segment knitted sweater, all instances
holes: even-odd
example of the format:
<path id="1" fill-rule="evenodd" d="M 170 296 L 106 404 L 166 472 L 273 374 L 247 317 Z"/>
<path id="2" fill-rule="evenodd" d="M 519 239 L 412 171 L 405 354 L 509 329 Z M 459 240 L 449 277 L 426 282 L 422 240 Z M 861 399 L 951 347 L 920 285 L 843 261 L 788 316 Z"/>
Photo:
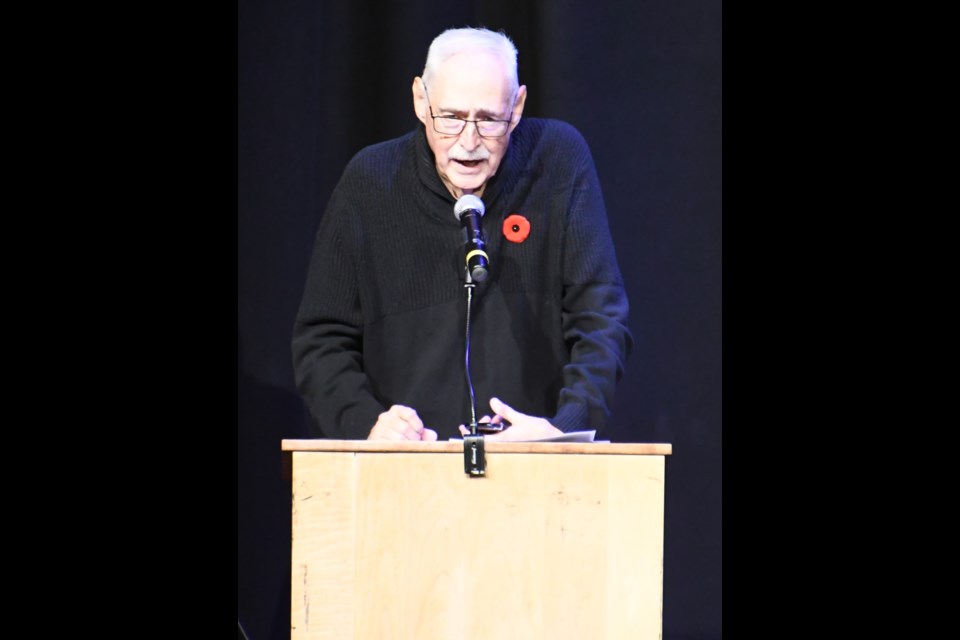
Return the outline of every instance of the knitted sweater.
<path id="1" fill-rule="evenodd" d="M 422 125 L 410 134 L 364 148 L 349 162 L 320 221 L 302 299 L 293 330 L 292 349 L 296 386 L 325 437 L 364 440 L 382 412 L 395 403 L 412 407 L 441 440 L 460 436 L 457 425 L 470 423 L 472 405 L 466 372 L 467 306 L 464 233 L 454 213 L 455 199 L 441 182 Z M 498 172 L 485 186 L 483 227 L 491 274 L 473 288 L 470 309 L 469 371 L 475 393 L 476 417 L 492 414 L 488 400 L 495 396 L 524 414 L 544 417 L 562 431 L 604 427 L 632 342 L 627 323 L 628 305 L 610 234 L 600 185 L 587 144 L 572 126 L 556 120 L 523 118 L 514 131 Z M 509 239 L 502 222 L 513 213 L 529 220 L 529 236 L 521 242 Z"/>

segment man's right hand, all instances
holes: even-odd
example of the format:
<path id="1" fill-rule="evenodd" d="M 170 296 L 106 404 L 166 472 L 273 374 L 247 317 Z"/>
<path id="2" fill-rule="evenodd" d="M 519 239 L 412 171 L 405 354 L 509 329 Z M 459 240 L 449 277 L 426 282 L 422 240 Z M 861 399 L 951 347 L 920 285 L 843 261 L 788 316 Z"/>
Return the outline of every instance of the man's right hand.
<path id="1" fill-rule="evenodd" d="M 393 405 L 385 412 L 380 414 L 376 423 L 371 430 L 368 436 L 367 440 L 390 441 L 402 441 L 406 440 L 419 441 L 437 441 L 437 434 L 434 430 L 425 428 L 416 411 L 412 408 L 401 405 Z"/>

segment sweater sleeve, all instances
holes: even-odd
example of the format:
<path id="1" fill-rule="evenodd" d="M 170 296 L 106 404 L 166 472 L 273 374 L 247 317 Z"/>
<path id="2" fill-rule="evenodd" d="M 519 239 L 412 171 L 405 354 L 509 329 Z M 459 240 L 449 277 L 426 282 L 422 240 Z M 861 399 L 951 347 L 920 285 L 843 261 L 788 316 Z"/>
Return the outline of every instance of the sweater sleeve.
<path id="1" fill-rule="evenodd" d="M 357 234 L 351 227 L 350 206 L 343 179 L 335 190 L 320 223 L 308 269 L 304 291 L 293 329 L 292 348 L 295 382 L 310 412 L 325 437 L 343 439 L 366 439 L 378 416 L 385 409 L 375 398 L 363 366 L 363 320 L 360 307 L 356 240 Z"/>
<path id="2" fill-rule="evenodd" d="M 615 389 L 622 376 L 626 360 L 634 343 L 627 325 L 628 301 L 616 257 L 599 180 L 589 150 L 581 137 L 577 134 L 573 156 L 580 159 L 567 213 L 562 262 L 562 331 L 571 355 L 563 370 L 563 387 L 560 392 L 557 411 L 550 422 L 563 431 L 604 428 L 610 413 Z"/>

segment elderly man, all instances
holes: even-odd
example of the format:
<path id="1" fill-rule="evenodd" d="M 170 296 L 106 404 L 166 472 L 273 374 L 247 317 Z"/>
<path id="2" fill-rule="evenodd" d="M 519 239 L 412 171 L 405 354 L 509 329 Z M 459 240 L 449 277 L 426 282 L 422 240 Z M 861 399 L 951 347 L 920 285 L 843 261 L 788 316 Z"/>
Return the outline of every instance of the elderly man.
<path id="1" fill-rule="evenodd" d="M 633 340 L 626 326 L 628 305 L 610 234 L 600 185 L 587 144 L 572 126 L 552 119 L 521 118 L 528 90 L 518 82 L 516 49 L 508 36 L 481 28 L 445 30 L 430 45 L 423 74 L 412 81 L 413 104 L 420 126 L 407 135 L 362 149 L 348 164 L 321 219 L 292 341 L 295 379 L 306 404 L 324 436 L 347 439 L 414 440 L 461 437 L 477 426 L 476 398 L 488 401 L 491 412 L 478 421 L 504 427 L 489 439 L 530 440 L 604 426 Z M 488 261 L 489 277 L 472 279 L 464 257 L 479 252 Z"/>

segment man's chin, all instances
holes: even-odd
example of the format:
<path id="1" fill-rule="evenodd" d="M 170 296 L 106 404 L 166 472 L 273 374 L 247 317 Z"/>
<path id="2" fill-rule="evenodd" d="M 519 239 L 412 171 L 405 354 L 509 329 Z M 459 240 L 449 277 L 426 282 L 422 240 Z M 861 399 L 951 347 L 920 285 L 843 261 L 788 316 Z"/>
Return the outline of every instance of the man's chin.
<path id="1" fill-rule="evenodd" d="M 452 183 L 457 189 L 466 193 L 472 192 L 481 189 L 487 180 L 487 176 L 472 175 L 470 176 L 456 176 Z"/>

